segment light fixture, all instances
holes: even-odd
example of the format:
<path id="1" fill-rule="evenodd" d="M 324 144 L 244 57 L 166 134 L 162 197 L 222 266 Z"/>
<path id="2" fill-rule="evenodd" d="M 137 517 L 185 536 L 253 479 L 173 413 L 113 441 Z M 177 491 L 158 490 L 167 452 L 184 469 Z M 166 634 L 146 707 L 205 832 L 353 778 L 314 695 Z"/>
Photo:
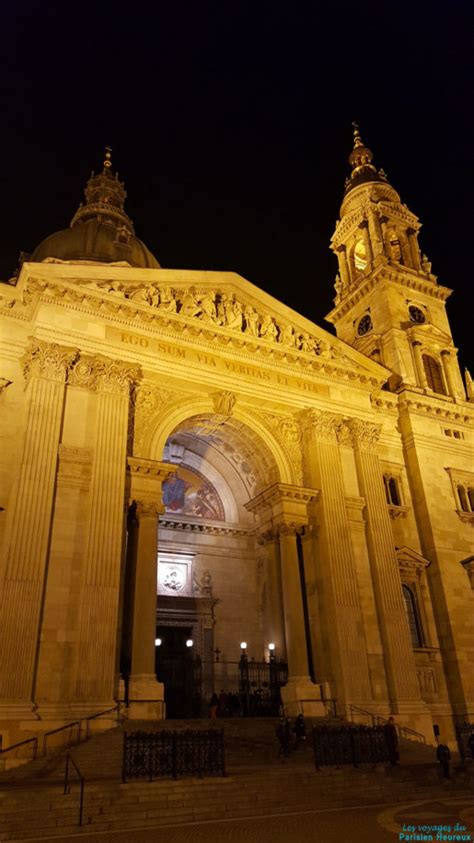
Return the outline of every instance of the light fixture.
<path id="1" fill-rule="evenodd" d="M 243 641 L 245 642 L 241 642 L 240 645 L 241 650 L 244 651 L 247 649 L 247 642 Z"/>
<path id="2" fill-rule="evenodd" d="M 160 638 L 156 638 L 155 641 L 155 646 L 157 647 L 161 646 L 162 642 L 162 639 Z"/>
<path id="3" fill-rule="evenodd" d="M 186 646 L 187 648 L 191 648 L 193 645 L 193 640 L 191 639 L 187 639 L 186 642 Z"/>
<path id="4" fill-rule="evenodd" d="M 273 652 L 275 649 L 275 645 L 272 641 L 272 643 L 269 643 L 268 646 L 269 651 Z"/>

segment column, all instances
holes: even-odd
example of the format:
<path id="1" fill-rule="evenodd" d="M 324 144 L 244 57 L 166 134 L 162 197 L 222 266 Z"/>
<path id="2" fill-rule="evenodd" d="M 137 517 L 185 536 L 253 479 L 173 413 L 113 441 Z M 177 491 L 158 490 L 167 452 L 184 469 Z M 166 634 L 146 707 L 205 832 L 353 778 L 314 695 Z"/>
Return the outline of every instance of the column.
<path id="1" fill-rule="evenodd" d="M 415 368 L 417 377 L 418 385 L 424 388 L 428 387 L 422 356 L 421 350 L 422 346 L 421 342 L 417 341 L 413 341 L 412 344 L 414 356 L 415 364 Z"/>
<path id="2" fill-rule="evenodd" d="M 401 582 L 392 529 L 384 492 L 381 469 L 377 453 L 377 445 L 381 426 L 356 419 L 349 419 L 346 425 L 351 434 L 355 455 L 357 472 L 361 493 L 365 499 L 368 547 L 383 649 L 387 680 L 392 710 L 401 714 L 422 715 L 424 707 L 421 701 L 415 663 L 402 593 Z"/>
<path id="3" fill-rule="evenodd" d="M 339 269 L 342 283 L 344 288 L 348 287 L 351 282 L 351 277 L 347 257 L 346 246 L 340 246 L 337 252 L 337 256 L 339 264 Z"/>
<path id="4" fill-rule="evenodd" d="M 360 227 L 362 234 L 365 249 L 366 253 L 367 264 L 372 263 L 373 259 L 373 254 L 372 245 L 369 233 L 368 224 L 367 220 L 364 220 L 359 227 Z"/>
<path id="5" fill-rule="evenodd" d="M 398 235 L 402 257 L 402 261 L 405 266 L 410 267 L 413 265 L 412 260 L 411 244 L 410 244 L 407 233 L 399 228 Z"/>
<path id="6" fill-rule="evenodd" d="M 383 239 L 383 235 L 379 217 L 377 213 L 371 212 L 368 217 L 369 232 L 372 246 L 372 250 L 374 258 L 384 253 Z"/>
<path id="7" fill-rule="evenodd" d="M 122 566 L 124 537 L 126 462 L 130 385 L 139 373 L 137 367 L 97 356 L 95 365 L 98 373 L 97 416 L 89 504 L 89 521 L 83 565 L 78 630 L 78 661 L 76 669 L 76 703 L 94 709 L 108 706 L 113 702 L 117 663 L 118 612 Z"/>
<path id="8" fill-rule="evenodd" d="M 387 257 L 390 261 L 392 258 L 392 251 L 390 241 L 390 237 L 388 227 L 388 218 L 385 216 L 380 216 L 380 222 L 384 245 L 384 250 Z"/>
<path id="9" fill-rule="evenodd" d="M 130 488 L 129 493 L 130 502 L 137 506 L 135 513 L 137 524 L 134 546 L 134 571 L 132 591 L 130 597 L 131 667 L 129 681 L 129 718 L 134 719 L 162 719 L 164 715 L 164 686 L 157 681 L 155 670 L 155 647 L 157 603 L 158 527 L 158 515 L 164 511 L 162 500 L 162 482 L 176 472 L 177 467 L 156 461 L 129 457 L 128 462 Z"/>
<path id="10" fill-rule="evenodd" d="M 407 231 L 407 235 L 410 248 L 411 259 L 413 268 L 417 270 L 421 270 L 420 252 L 418 243 L 417 238 L 417 234 L 415 230 L 410 227 Z"/>
<path id="11" fill-rule="evenodd" d="M 263 634 L 265 647 L 272 641 L 275 645 L 275 653 L 278 658 L 287 659 L 287 653 L 283 607 L 283 594 L 278 534 L 273 529 L 261 530 L 257 537 L 258 548 L 257 553 L 263 565 L 266 590 L 266 603 L 263 620 Z"/>
<path id="12" fill-rule="evenodd" d="M 33 338 L 22 360 L 26 382 L 26 426 L 18 479 L 8 509 L 5 564 L 0 615 L 0 684 L 0 708 L 2 717 L 32 717 L 32 696 L 45 576 L 47 567 L 48 547 L 52 515 L 58 450 L 68 370 L 78 355 L 77 350 Z"/>
<path id="13" fill-rule="evenodd" d="M 318 506 L 319 535 L 316 547 L 317 581 L 323 592 L 322 606 L 325 644 L 329 650 L 330 676 L 324 677 L 332 682 L 339 705 L 371 703 L 372 697 L 363 623 L 348 515 L 338 437 L 342 419 L 329 413 L 309 409 L 301 414 L 305 440 L 305 459 L 312 484 L 319 486 L 321 491 Z"/>
<path id="14" fill-rule="evenodd" d="M 288 684 L 281 689 L 282 700 L 286 713 L 290 716 L 295 716 L 300 713 L 310 716 L 324 716 L 325 710 L 321 698 L 321 687 L 313 683 L 309 675 L 301 577 L 297 545 L 297 533 L 308 521 L 307 507 L 317 496 L 317 490 L 293 486 L 289 484 L 276 483 L 266 489 L 246 504 L 246 508 L 271 524 L 272 533 L 278 536 L 283 604 L 283 611 L 288 664 Z"/>
<path id="15" fill-rule="evenodd" d="M 441 351 L 442 362 L 447 388 L 448 394 L 453 397 L 457 397 L 460 393 L 457 391 L 454 377 L 452 356 L 449 349 L 445 349 Z"/>

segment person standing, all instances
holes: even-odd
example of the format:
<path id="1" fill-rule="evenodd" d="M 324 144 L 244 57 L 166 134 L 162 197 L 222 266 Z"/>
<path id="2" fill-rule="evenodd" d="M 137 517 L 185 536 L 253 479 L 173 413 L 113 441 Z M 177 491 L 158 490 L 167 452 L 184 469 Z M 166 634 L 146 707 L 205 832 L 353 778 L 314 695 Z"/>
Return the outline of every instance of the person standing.
<path id="1" fill-rule="evenodd" d="M 440 743 L 437 748 L 436 753 L 436 757 L 441 766 L 442 774 L 444 778 L 450 779 L 450 760 L 451 756 L 449 748 L 446 744 Z"/>
<path id="2" fill-rule="evenodd" d="M 397 765 L 399 760 L 398 739 L 398 735 L 394 717 L 390 716 L 383 727 L 385 739 L 389 757 L 390 764 L 393 766 Z"/>

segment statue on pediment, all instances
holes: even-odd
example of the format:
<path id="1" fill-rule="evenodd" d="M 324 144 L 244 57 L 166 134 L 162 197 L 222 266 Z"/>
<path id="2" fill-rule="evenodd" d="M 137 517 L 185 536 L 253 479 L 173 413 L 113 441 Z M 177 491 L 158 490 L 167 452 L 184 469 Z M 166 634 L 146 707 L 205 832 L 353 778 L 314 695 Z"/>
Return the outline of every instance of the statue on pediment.
<path id="1" fill-rule="evenodd" d="M 268 314 L 263 318 L 260 330 L 260 336 L 275 343 L 278 333 L 278 329 L 272 317 Z"/>
<path id="2" fill-rule="evenodd" d="M 246 305 L 244 309 L 245 322 L 245 326 L 244 331 L 254 336 L 258 337 L 259 333 L 259 316 L 256 310 L 250 305 Z"/>
<path id="3" fill-rule="evenodd" d="M 218 320 L 217 312 L 214 293 L 212 291 L 206 290 L 200 295 L 199 300 L 200 306 L 201 308 L 200 319 L 204 321 L 217 322 Z"/>
<path id="4" fill-rule="evenodd" d="M 177 313 L 177 303 L 174 292 L 170 287 L 166 287 L 161 289 L 160 294 L 160 309 L 168 312 Z"/>
<path id="5" fill-rule="evenodd" d="M 291 325 L 287 324 L 281 329 L 280 334 L 278 338 L 278 342 L 283 345 L 287 347 L 295 347 L 296 343 L 296 336 Z"/>
<path id="6" fill-rule="evenodd" d="M 186 290 L 183 296 L 180 313 L 185 316 L 193 317 L 197 316 L 201 314 L 201 307 L 198 302 L 195 293 L 194 288 L 190 288 Z"/>

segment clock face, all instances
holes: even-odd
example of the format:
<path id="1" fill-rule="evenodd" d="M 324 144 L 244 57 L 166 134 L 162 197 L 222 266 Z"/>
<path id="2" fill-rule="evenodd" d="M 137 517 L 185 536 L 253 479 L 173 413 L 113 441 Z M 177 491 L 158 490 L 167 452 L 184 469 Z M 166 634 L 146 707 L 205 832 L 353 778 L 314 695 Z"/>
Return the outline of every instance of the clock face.
<path id="1" fill-rule="evenodd" d="M 409 310 L 409 316 L 411 321 L 418 324 L 422 324 L 426 321 L 426 317 L 421 309 L 415 306 L 411 305 L 408 310 Z"/>
<path id="2" fill-rule="evenodd" d="M 358 325 L 357 332 L 359 336 L 361 336 L 367 333 L 373 327 L 371 318 L 369 314 L 365 314 L 361 319 Z"/>

